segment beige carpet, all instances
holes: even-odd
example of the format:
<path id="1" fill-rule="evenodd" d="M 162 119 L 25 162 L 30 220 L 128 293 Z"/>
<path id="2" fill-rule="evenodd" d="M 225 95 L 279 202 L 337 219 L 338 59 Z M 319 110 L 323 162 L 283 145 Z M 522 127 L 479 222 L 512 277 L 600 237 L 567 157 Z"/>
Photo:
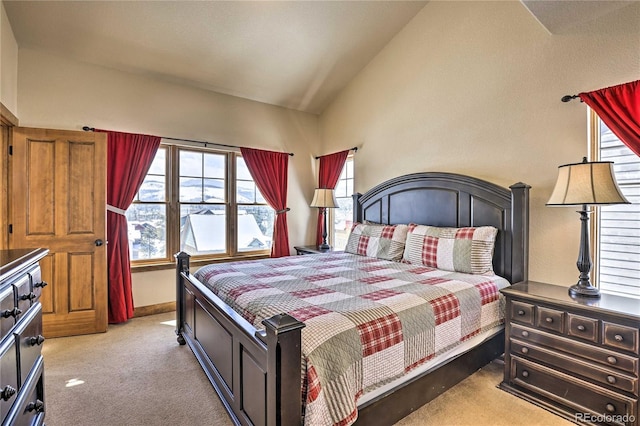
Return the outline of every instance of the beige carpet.
<path id="1" fill-rule="evenodd" d="M 45 341 L 43 352 L 45 361 L 46 422 L 48 426 L 73 426 L 209 425 L 224 426 L 232 424 L 214 391 L 189 348 L 177 344 L 173 326 L 174 313 L 170 313 L 132 319 L 126 324 L 109 326 L 109 331 L 102 334 L 52 339 Z M 556 426 L 572 424 L 561 418 L 496 388 L 502 377 L 502 366 L 495 361 L 397 424 L 402 426 L 417 425 L 534 425 Z"/>

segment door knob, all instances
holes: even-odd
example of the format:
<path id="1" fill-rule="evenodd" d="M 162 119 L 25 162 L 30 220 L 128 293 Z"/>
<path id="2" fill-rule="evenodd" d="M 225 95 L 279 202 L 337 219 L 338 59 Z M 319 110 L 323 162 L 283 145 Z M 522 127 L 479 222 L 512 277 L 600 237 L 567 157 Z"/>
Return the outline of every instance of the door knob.
<path id="1" fill-rule="evenodd" d="M 94 242 L 96 246 L 102 246 L 103 244 L 103 240 L 99 239 L 96 239 L 95 242 Z"/>

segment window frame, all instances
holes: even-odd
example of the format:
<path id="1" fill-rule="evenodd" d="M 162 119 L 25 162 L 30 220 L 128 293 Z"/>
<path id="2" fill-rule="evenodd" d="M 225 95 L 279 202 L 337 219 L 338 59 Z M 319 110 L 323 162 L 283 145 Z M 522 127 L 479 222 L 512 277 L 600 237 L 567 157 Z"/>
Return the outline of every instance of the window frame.
<path id="1" fill-rule="evenodd" d="M 336 197 L 337 199 L 342 198 L 347 199 L 347 198 L 351 199 L 351 204 L 353 201 L 353 193 L 355 193 L 355 157 L 353 153 L 349 153 L 345 161 L 345 163 L 341 172 L 340 175 L 347 170 L 347 166 L 350 161 L 352 164 L 353 176 L 349 177 L 347 176 L 346 180 L 352 179 L 353 183 L 351 190 L 352 190 L 352 194 L 348 194 L 344 197 Z M 335 209 L 326 209 L 329 211 L 328 220 L 328 241 L 332 248 L 335 248 L 336 235 L 335 224 Z M 340 178 L 336 186 L 340 184 Z M 352 208 L 354 207 L 352 204 Z"/>
<path id="2" fill-rule="evenodd" d="M 195 265 L 236 260 L 244 260 L 256 258 L 266 258 L 270 256 L 271 248 L 260 250 L 238 250 L 238 205 L 236 201 L 236 160 L 242 157 L 238 149 L 227 149 L 216 147 L 205 147 L 185 142 L 185 143 L 163 140 L 159 148 L 167 150 L 165 161 L 166 179 L 166 196 L 165 200 L 166 208 L 166 250 L 165 257 L 159 258 L 134 260 L 130 259 L 132 270 L 138 272 L 150 270 L 167 269 L 174 266 L 173 255 L 181 251 L 180 218 L 181 204 L 198 204 L 191 202 L 181 202 L 179 198 L 180 178 L 180 151 L 188 151 L 219 154 L 225 155 L 225 202 L 214 205 L 225 205 L 226 225 L 226 245 L 225 252 L 200 255 L 191 255 L 191 263 Z M 135 200 L 132 204 L 151 204 L 151 202 L 142 202 Z M 271 207 L 265 202 L 252 205 Z"/>
<path id="3" fill-rule="evenodd" d="M 620 297 L 630 297 L 640 300 L 640 294 L 634 296 L 624 295 L 613 290 L 603 289 L 600 282 L 601 263 L 600 258 L 600 250 L 601 240 L 600 229 L 602 214 L 600 206 L 594 206 L 591 216 L 590 225 L 590 242 L 592 261 L 592 269 L 590 275 L 591 280 L 600 291 L 609 294 L 614 294 Z M 601 161 L 601 136 L 600 127 L 601 119 L 591 108 L 587 108 L 588 112 L 588 128 L 587 130 L 589 161 Z M 619 183 L 621 187 L 627 186 Z"/>

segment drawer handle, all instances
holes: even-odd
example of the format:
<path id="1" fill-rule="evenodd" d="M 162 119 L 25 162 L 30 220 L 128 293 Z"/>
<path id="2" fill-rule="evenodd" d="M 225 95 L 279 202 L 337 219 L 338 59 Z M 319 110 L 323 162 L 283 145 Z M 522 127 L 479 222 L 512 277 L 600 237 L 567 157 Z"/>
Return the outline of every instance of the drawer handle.
<path id="1" fill-rule="evenodd" d="M 549 317 L 548 317 L 544 319 L 546 320 L 545 321 L 548 323 L 553 323 L 553 318 Z"/>
<path id="2" fill-rule="evenodd" d="M 32 402 L 27 405 L 26 410 L 29 412 L 34 411 L 38 413 L 44 412 L 44 402 L 38 399 L 35 400 L 37 401 L 33 402 Z"/>
<path id="3" fill-rule="evenodd" d="M 523 316 L 525 315 L 525 311 L 521 309 L 522 310 L 518 310 L 517 313 L 519 316 Z"/>
<path id="4" fill-rule="evenodd" d="M 8 385 L 4 387 L 0 393 L 0 397 L 2 400 L 7 401 L 17 392 L 16 389 L 9 385 Z"/>
<path id="5" fill-rule="evenodd" d="M 610 384 L 615 384 L 616 382 L 616 378 L 614 376 L 608 375 L 607 378 L 607 382 Z"/>
<path id="6" fill-rule="evenodd" d="M 30 337 L 28 341 L 30 345 L 30 346 L 41 345 L 45 340 L 45 338 L 41 335 L 39 335 L 35 337 Z"/>
<path id="7" fill-rule="evenodd" d="M 13 317 L 15 318 L 22 313 L 22 310 L 16 307 L 12 308 L 14 309 L 8 310 L 4 310 L 1 315 L 4 318 Z"/>
<path id="8" fill-rule="evenodd" d="M 609 403 L 607 403 L 605 409 L 606 407 L 607 412 L 612 413 L 614 413 L 616 410 L 616 408 L 613 404 Z"/>
<path id="9" fill-rule="evenodd" d="M 49 284 L 45 281 L 43 281 L 39 283 L 35 283 L 34 286 L 34 287 L 39 288 L 37 287 L 43 288 L 47 286 Z"/>
<path id="10" fill-rule="evenodd" d="M 523 337 L 527 337 L 529 336 L 529 332 L 527 331 L 522 331 L 522 333 L 521 333 Z"/>
<path id="11" fill-rule="evenodd" d="M 525 371 L 522 371 L 522 375 L 524 378 L 528 378 L 529 376 L 529 372 L 527 370 L 523 370 Z"/>
<path id="12" fill-rule="evenodd" d="M 523 347 L 522 346 L 521 351 L 523 354 L 527 354 L 529 351 L 530 350 L 526 347 Z"/>
<path id="13" fill-rule="evenodd" d="M 577 326 L 577 329 L 580 331 L 585 331 L 586 329 L 587 328 L 583 325 L 581 324 Z"/>
<path id="14" fill-rule="evenodd" d="M 622 342 L 624 339 L 622 335 L 618 334 L 617 333 L 614 337 L 614 339 L 618 342 Z"/>
<path id="15" fill-rule="evenodd" d="M 29 294 L 25 294 L 20 296 L 20 300 L 29 300 L 31 301 L 35 299 L 36 297 L 35 293 L 31 292 Z"/>
<path id="16" fill-rule="evenodd" d="M 617 363 L 617 359 L 615 357 L 611 356 L 610 356 L 608 357 L 607 358 L 607 362 L 611 364 L 615 364 Z"/>

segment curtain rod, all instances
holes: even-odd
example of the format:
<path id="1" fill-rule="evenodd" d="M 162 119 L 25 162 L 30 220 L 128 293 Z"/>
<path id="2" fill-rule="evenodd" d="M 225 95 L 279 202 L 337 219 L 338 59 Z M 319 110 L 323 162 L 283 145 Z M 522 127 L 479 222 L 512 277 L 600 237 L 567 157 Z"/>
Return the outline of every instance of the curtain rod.
<path id="1" fill-rule="evenodd" d="M 242 147 L 238 146 L 230 145 L 204 141 L 188 139 L 168 137 L 160 136 L 161 139 L 164 139 L 178 141 L 182 141 L 203 144 L 206 148 L 208 144 L 221 147 L 234 148 L 238 149 Z M 87 131 L 95 131 L 95 128 L 87 126 L 83 126 L 82 130 Z M 294 156 L 294 153 L 288 153 L 289 156 Z"/>
<path id="2" fill-rule="evenodd" d="M 574 99 L 579 98 L 579 95 L 566 95 L 561 98 L 561 101 L 566 103 L 569 102 Z M 579 101 L 582 102 L 582 100 Z"/>
<path id="3" fill-rule="evenodd" d="M 354 148 L 351 148 L 348 150 L 352 151 L 357 152 L 358 148 L 356 147 L 352 147 Z M 316 156 L 315 159 L 318 159 L 322 157 L 323 156 Z"/>

